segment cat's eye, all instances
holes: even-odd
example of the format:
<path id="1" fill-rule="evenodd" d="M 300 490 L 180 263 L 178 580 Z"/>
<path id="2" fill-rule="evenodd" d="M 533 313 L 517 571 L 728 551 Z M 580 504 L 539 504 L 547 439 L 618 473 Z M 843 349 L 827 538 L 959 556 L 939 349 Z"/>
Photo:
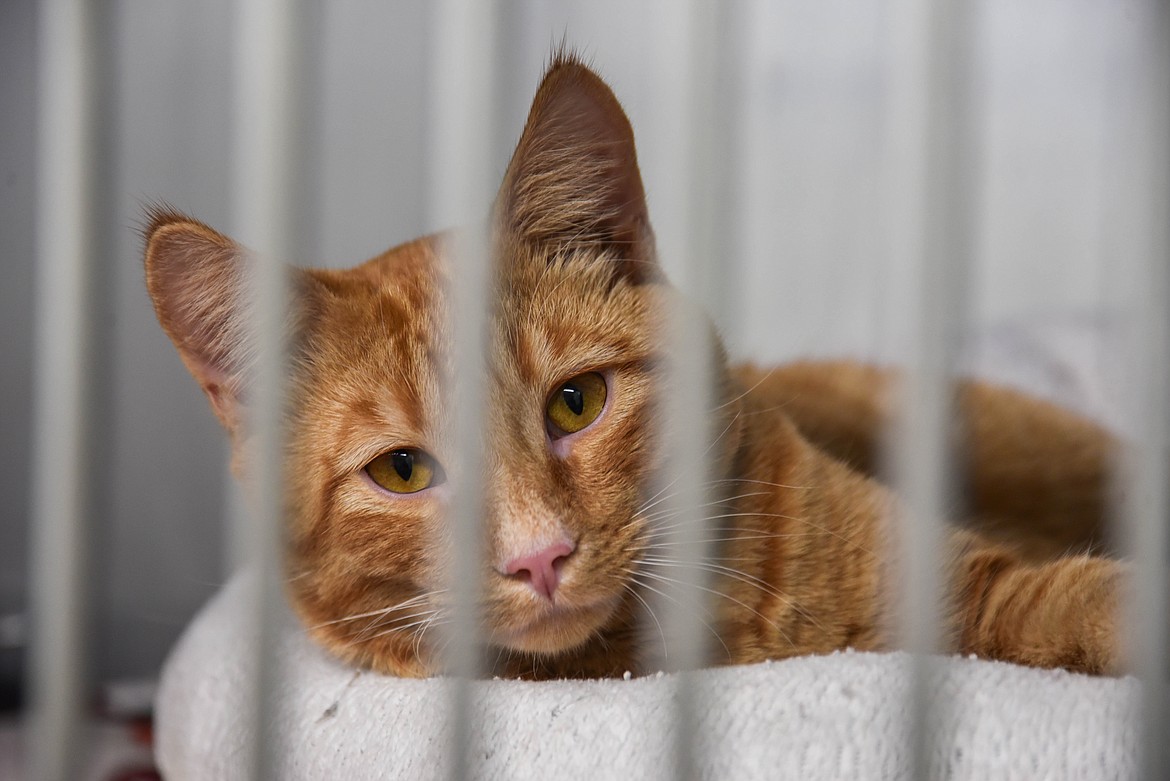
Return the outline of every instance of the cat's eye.
<path id="1" fill-rule="evenodd" d="M 546 405 L 546 416 L 550 431 L 554 437 L 567 435 L 583 430 L 596 420 L 605 406 L 607 391 L 606 381 L 599 373 L 586 373 L 573 378 L 565 382 L 553 392 Z"/>
<path id="2" fill-rule="evenodd" d="M 371 461 L 365 468 L 366 473 L 379 486 L 393 493 L 404 494 L 415 493 L 443 482 L 443 472 L 437 463 L 428 453 L 415 449 L 397 449 L 382 454 Z"/>

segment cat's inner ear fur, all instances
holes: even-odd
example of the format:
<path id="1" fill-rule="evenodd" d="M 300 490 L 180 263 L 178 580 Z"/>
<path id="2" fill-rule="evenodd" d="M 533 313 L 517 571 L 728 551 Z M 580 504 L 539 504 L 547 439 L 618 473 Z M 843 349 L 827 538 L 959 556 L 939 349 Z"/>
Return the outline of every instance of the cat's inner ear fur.
<path id="1" fill-rule="evenodd" d="M 615 270 L 637 284 L 658 276 L 652 233 L 631 125 L 614 94 L 598 76 L 571 56 L 558 56 L 547 72 L 536 95 L 523 133 L 506 173 L 497 204 L 497 215 L 518 238 L 554 252 L 598 251 L 614 264 Z"/>
<path id="2" fill-rule="evenodd" d="M 176 347 L 183 361 L 206 393 L 217 416 L 229 432 L 235 432 L 239 426 L 247 350 L 246 308 L 241 305 L 245 289 L 246 252 L 230 239 L 202 224 L 175 212 L 156 210 L 150 214 L 150 223 L 144 232 L 146 283 L 161 325 Z"/>

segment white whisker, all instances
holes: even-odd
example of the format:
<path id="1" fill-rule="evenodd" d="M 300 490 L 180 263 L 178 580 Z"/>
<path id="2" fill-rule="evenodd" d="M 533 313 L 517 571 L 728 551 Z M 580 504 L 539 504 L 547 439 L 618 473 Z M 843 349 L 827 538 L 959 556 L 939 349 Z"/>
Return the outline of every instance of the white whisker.
<path id="1" fill-rule="evenodd" d="M 632 570 L 626 569 L 627 574 L 629 574 L 632 582 L 676 604 L 681 604 L 679 600 L 673 596 L 639 579 L 639 575 L 647 575 L 654 577 L 653 573 L 640 572 Z M 720 634 L 706 621 L 700 618 L 700 622 L 707 628 L 723 647 L 729 659 L 733 658 L 729 648 L 723 640 Z M 664 659 L 668 655 L 664 652 Z"/>
<path id="2" fill-rule="evenodd" d="M 398 609 L 408 607 L 435 596 L 441 595 L 446 590 L 437 590 L 420 594 L 391 606 L 357 614 L 347 616 L 320 623 L 309 628 L 314 629 L 335 624 L 382 615 Z"/>
<path id="3" fill-rule="evenodd" d="M 696 584 L 689 584 L 657 573 L 641 570 L 638 574 L 643 577 L 650 577 L 664 583 L 668 583 L 678 586 L 685 586 L 698 589 L 716 596 L 721 597 L 741 606 L 758 617 L 777 631 L 794 649 L 795 645 L 789 636 L 785 633 L 781 627 L 755 609 L 743 602 L 723 592 Z"/>

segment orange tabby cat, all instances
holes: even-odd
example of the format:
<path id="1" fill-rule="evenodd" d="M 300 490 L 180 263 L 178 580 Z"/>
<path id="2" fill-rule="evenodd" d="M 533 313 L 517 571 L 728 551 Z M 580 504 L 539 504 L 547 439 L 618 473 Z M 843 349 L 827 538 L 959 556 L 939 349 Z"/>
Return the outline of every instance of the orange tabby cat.
<path id="1" fill-rule="evenodd" d="M 537 678 L 611 676 L 639 670 L 647 580 L 667 576 L 651 491 L 662 456 L 655 441 L 655 404 L 672 347 L 660 337 L 663 314 L 679 298 L 659 270 L 629 122 L 607 85 L 572 57 L 558 57 L 544 78 L 498 197 L 491 236 L 498 274 L 490 343 L 484 526 L 483 630 L 497 674 Z M 429 236 L 398 247 L 348 271 L 297 271 L 287 456 L 289 593 L 295 609 L 316 639 L 348 662 L 407 677 L 437 672 L 436 626 L 444 616 L 444 511 L 449 491 L 442 388 L 450 372 L 443 237 Z M 804 363 L 769 371 L 720 363 L 718 439 L 693 443 L 710 451 L 710 484 L 718 493 L 714 627 L 721 639 L 711 663 L 745 663 L 844 648 L 888 649 L 892 589 L 880 556 L 890 536 L 891 494 L 871 477 L 875 440 L 887 415 L 889 375 L 852 363 Z M 1101 673 L 1119 669 L 1114 613 L 1124 566 L 1107 558 L 1045 556 L 1097 541 L 1111 439 L 1098 428 L 1054 407 L 1009 391 L 971 384 L 960 393 L 969 442 L 966 480 L 974 517 L 988 522 L 952 534 L 949 625 L 952 650 L 1027 664 Z M 160 321 L 233 439 L 238 472 L 248 472 L 242 417 L 248 370 L 240 291 L 246 255 L 232 240 L 178 213 L 156 211 L 146 232 L 146 279 Z M 1000 540 L 1029 540 L 1027 548 L 989 541 Z"/>

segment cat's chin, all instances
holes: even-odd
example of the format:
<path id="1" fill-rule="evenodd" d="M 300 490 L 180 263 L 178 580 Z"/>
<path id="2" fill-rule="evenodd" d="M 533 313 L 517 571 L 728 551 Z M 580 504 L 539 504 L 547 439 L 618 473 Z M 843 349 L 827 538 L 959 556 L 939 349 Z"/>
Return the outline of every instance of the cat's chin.
<path id="1" fill-rule="evenodd" d="M 595 634 L 599 627 L 603 626 L 613 613 L 614 605 L 607 602 L 583 607 L 562 608 L 552 607 L 536 618 L 520 622 L 516 625 L 494 631 L 491 640 L 493 644 L 515 652 L 543 654 L 556 654 L 581 646 Z"/>

